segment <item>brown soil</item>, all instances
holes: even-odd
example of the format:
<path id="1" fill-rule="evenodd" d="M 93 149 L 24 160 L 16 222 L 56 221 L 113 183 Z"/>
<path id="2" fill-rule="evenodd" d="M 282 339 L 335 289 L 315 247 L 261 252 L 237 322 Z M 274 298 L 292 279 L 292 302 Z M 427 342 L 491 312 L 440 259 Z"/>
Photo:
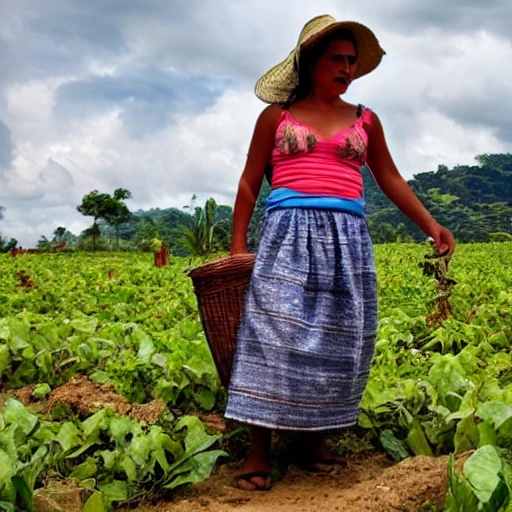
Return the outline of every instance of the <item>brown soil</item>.
<path id="1" fill-rule="evenodd" d="M 36 286 L 31 277 L 26 271 L 22 270 L 20 270 L 16 275 L 19 281 L 18 287 L 21 287 L 28 291 L 36 287 Z"/>
<path id="2" fill-rule="evenodd" d="M 269 492 L 240 491 L 233 486 L 231 477 L 233 469 L 226 465 L 219 468 L 211 478 L 194 486 L 187 495 L 172 502 L 162 501 L 155 505 L 138 507 L 135 512 L 270 512 L 339 512 L 416 512 L 422 510 L 442 510 L 446 488 L 447 457 L 437 458 L 422 456 L 407 459 L 398 464 L 391 465 L 384 455 L 376 452 L 368 452 L 364 455 L 350 457 L 348 467 L 338 468 L 329 474 L 307 473 L 291 465 L 282 479 L 277 481 Z"/>
<path id="3" fill-rule="evenodd" d="M 160 400 L 154 400 L 145 404 L 130 403 L 123 397 L 117 393 L 109 385 L 94 383 L 84 376 L 76 375 L 65 384 L 53 390 L 45 404 L 45 409 L 49 414 L 58 403 L 64 403 L 80 414 L 86 415 L 104 408 L 111 408 L 118 414 L 128 416 L 138 421 L 144 421 L 151 424 L 155 422 L 165 409 L 165 404 Z M 16 390 L 14 394 L 26 404 L 31 403 L 31 396 L 34 386 L 29 386 Z"/>

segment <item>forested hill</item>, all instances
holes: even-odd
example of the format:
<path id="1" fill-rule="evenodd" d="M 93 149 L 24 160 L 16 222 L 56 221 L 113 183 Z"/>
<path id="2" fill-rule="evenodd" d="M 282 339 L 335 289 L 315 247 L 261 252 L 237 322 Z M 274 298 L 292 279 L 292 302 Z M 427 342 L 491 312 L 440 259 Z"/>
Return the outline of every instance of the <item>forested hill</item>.
<path id="1" fill-rule="evenodd" d="M 473 242 L 512 238 L 512 154 L 507 154 L 477 155 L 475 166 L 457 166 L 452 169 L 442 165 L 435 171 L 417 174 L 409 183 L 418 196 L 439 222 L 451 229 L 459 242 Z M 119 228 L 119 237 L 126 248 L 140 248 L 148 250 L 154 238 L 165 240 L 174 254 L 186 254 L 188 249 L 183 247 L 183 239 L 195 240 L 203 227 L 205 209 L 195 205 L 195 195 L 191 205 L 183 210 L 172 208 L 135 212 L 131 218 Z M 363 169 L 368 221 L 372 238 L 377 243 L 401 241 L 423 240 L 426 236 L 394 206 L 376 185 L 368 169 Z M 229 236 L 231 229 L 232 207 L 225 205 L 214 205 L 214 246 L 224 248 L 229 247 Z M 256 249 L 260 231 L 264 218 L 264 204 L 269 188 L 265 181 L 248 234 L 250 248 Z M 114 238 L 114 229 L 102 221 L 101 227 L 103 241 Z"/>
<path id="2" fill-rule="evenodd" d="M 421 200 L 438 220 L 452 230 L 460 242 L 479 241 L 488 241 L 493 238 L 492 233 L 507 233 L 512 235 L 512 154 L 486 154 L 475 157 L 478 166 L 457 166 L 452 169 L 440 165 L 437 171 L 417 174 L 408 182 Z M 398 238 L 419 240 L 425 237 L 418 228 L 393 206 L 376 185 L 368 170 L 364 170 L 368 220 L 373 239 L 377 242 L 394 241 Z"/>

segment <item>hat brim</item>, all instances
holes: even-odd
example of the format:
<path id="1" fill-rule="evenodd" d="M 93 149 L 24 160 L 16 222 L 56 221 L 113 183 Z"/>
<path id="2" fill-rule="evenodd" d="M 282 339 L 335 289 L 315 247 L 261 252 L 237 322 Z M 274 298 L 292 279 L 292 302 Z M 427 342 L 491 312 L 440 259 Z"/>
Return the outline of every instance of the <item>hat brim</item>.
<path id="1" fill-rule="evenodd" d="M 265 73 L 257 82 L 255 88 L 255 95 L 264 102 L 274 104 L 285 103 L 298 83 L 298 75 L 293 62 L 300 57 L 300 51 L 315 44 L 319 40 L 331 33 L 340 29 L 347 29 L 352 32 L 356 40 L 358 55 L 358 66 L 354 79 L 360 78 L 374 70 L 379 64 L 385 54 L 373 32 L 365 25 L 352 21 L 330 23 L 327 27 L 301 42 L 284 60 Z"/>

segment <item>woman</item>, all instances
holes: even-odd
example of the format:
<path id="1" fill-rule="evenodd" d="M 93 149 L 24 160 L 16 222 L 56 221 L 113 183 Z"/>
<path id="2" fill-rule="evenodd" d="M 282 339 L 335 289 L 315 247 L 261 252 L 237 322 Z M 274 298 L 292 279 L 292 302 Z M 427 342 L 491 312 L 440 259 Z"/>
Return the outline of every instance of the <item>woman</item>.
<path id="1" fill-rule="evenodd" d="M 437 252 L 451 256 L 455 245 L 452 234 L 430 215 L 398 172 L 387 147 L 382 127 L 375 113 L 361 105 L 351 105 L 340 98 L 354 80 L 372 71 L 385 54 L 371 30 L 357 22 L 336 22 L 332 17 L 324 15 L 312 19 L 304 26 L 295 49 L 287 58 L 264 75 L 256 84 L 256 96 L 271 104 L 258 117 L 235 203 L 231 255 L 247 252 L 246 238 L 248 226 L 265 171 L 270 165 L 273 169 L 266 221 L 247 295 L 239 332 L 225 416 L 251 425 L 252 441 L 248 456 L 235 481 L 240 488 L 267 491 L 270 487 L 270 446 L 272 429 L 301 431 L 304 437 L 303 450 L 299 461 L 304 467 L 315 468 L 315 464 L 339 462 L 325 447 L 323 435 L 326 431 L 355 425 L 373 354 L 377 317 L 376 281 L 372 247 L 364 215 L 363 183 L 360 168 L 367 163 L 379 186 L 401 210 L 435 241 Z"/>

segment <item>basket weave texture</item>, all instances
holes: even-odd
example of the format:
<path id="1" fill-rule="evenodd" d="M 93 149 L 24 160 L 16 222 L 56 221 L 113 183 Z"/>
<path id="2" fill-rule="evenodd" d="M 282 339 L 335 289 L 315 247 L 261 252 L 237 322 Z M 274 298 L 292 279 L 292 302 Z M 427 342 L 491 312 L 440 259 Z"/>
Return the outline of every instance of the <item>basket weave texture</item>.
<path id="1" fill-rule="evenodd" d="M 218 259 L 191 270 L 188 274 L 192 280 L 198 304 L 199 313 L 207 341 L 215 363 L 222 384 L 227 388 L 229 383 L 238 327 L 242 313 L 245 291 L 250 279 L 255 258 L 255 254 L 239 254 Z"/>

